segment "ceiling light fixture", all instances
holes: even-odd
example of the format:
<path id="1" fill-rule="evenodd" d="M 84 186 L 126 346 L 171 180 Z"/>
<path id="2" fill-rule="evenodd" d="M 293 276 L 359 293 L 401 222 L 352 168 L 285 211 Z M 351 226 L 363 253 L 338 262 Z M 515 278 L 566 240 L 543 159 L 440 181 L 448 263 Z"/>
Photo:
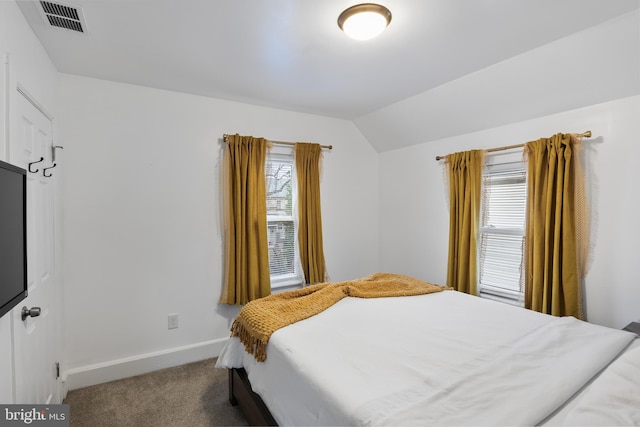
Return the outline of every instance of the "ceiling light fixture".
<path id="1" fill-rule="evenodd" d="M 348 36 L 357 40 L 367 40 L 377 36 L 389 25 L 392 16 L 390 11 L 382 5 L 370 3 L 365 3 L 352 6 L 343 11 L 338 18 L 338 25 Z"/>

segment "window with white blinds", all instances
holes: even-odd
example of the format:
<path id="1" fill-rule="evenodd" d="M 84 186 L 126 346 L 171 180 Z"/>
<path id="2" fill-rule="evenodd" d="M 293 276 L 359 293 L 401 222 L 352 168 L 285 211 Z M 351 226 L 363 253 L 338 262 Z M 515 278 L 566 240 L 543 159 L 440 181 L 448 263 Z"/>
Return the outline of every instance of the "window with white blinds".
<path id="1" fill-rule="evenodd" d="M 272 287 L 276 287 L 302 283 L 301 270 L 298 265 L 298 254 L 294 213 L 295 200 L 294 183 L 293 156 L 279 155 L 270 155 L 265 165 L 265 172 L 267 207 L 268 244 L 270 272 Z"/>
<path id="2" fill-rule="evenodd" d="M 480 296 L 522 306 L 524 299 L 523 285 L 525 224 L 526 202 L 526 169 L 522 161 L 488 165 L 483 173 L 482 189 L 481 222 L 479 245 L 479 290 Z"/>

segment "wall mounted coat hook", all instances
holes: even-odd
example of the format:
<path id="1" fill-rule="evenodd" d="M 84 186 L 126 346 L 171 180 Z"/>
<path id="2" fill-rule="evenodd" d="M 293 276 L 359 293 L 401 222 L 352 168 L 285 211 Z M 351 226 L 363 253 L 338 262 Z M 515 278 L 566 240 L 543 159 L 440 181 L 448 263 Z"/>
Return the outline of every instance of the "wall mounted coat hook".
<path id="1" fill-rule="evenodd" d="M 64 147 L 58 145 L 50 147 L 52 148 L 52 161 L 55 162 L 56 158 L 56 149 L 63 149 Z"/>
<path id="2" fill-rule="evenodd" d="M 49 167 L 45 168 L 43 168 L 43 176 L 46 177 L 51 177 L 52 175 L 51 173 L 47 174 L 46 171 L 48 170 L 56 167 L 56 163 L 53 163 L 53 165 Z"/>
<path id="3" fill-rule="evenodd" d="M 44 157 L 40 157 L 40 160 L 34 162 L 30 162 L 28 165 L 28 171 L 31 173 L 36 173 L 40 170 L 38 169 L 32 170 L 32 165 L 39 163 L 43 161 L 44 161 Z"/>

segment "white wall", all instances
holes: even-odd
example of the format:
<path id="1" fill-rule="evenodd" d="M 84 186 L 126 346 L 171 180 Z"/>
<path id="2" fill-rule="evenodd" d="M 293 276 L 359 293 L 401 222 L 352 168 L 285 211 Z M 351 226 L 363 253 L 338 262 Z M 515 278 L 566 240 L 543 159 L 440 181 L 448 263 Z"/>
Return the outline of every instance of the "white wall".
<path id="1" fill-rule="evenodd" d="M 640 169 L 637 164 L 640 154 L 637 134 L 640 121 L 640 95 L 588 107 L 451 138 L 442 139 L 411 147 L 382 153 L 380 157 L 380 178 L 381 270 L 400 271 L 443 285 L 446 279 L 449 219 L 441 166 L 434 156 L 476 148 L 486 148 L 517 144 L 562 132 L 580 132 L 591 130 L 594 136 L 585 143 L 586 170 L 591 180 L 591 197 L 592 211 L 597 223 L 591 268 L 585 282 L 586 315 L 590 322 L 618 328 L 640 318 L 640 292 L 638 267 L 640 231 L 637 215 L 640 210 L 640 193 L 637 188 L 640 178 Z"/>
<path id="2" fill-rule="evenodd" d="M 505 125 L 536 117 L 542 117 L 570 110 L 639 94 L 640 88 L 640 9 L 629 13 L 516 56 L 358 118 L 354 121 L 366 137 L 379 152 Z"/>
<path id="3" fill-rule="evenodd" d="M 221 141 L 223 133 L 238 133 L 285 141 L 309 141 L 333 145 L 333 150 L 324 153 L 322 191 L 323 224 L 326 260 L 331 279 L 341 280 L 368 275 L 378 267 L 377 154 L 351 122 L 189 95 L 62 74 L 60 78 L 60 138 L 64 150 L 64 163 L 61 167 L 64 191 L 63 198 L 65 213 L 64 257 L 65 285 L 64 354 L 69 388 L 199 358 L 215 356 L 229 334 L 229 327 L 238 308 L 218 304 L 223 274 L 219 184 Z M 167 330 L 167 314 L 179 313 L 179 329 Z"/>
<path id="4" fill-rule="evenodd" d="M 0 115 L 0 160 L 7 161 L 10 157 L 7 149 L 11 130 L 11 121 L 6 114 L 10 114 L 17 95 L 16 89 L 18 82 L 23 87 L 45 108 L 51 113 L 55 113 L 55 102 L 57 86 L 57 72 L 17 6 L 13 1 L 0 1 L 0 68 Z M 11 335 L 13 315 L 7 314 L 0 319 L 0 403 L 10 403 L 14 401 L 13 373 L 12 356 L 14 348 Z M 4 57 L 7 52 L 9 60 L 7 72 L 5 72 Z M 5 99 L 8 99 L 8 108 L 5 108 Z"/>

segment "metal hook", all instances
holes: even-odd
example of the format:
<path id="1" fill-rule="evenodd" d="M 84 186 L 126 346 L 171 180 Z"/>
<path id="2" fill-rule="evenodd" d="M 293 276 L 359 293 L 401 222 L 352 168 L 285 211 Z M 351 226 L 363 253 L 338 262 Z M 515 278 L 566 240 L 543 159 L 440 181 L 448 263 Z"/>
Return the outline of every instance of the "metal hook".
<path id="1" fill-rule="evenodd" d="M 56 163 L 53 163 L 53 165 L 47 168 L 43 168 L 43 176 L 46 177 L 50 177 L 52 176 L 51 172 L 50 174 L 48 174 L 45 172 L 49 169 L 51 169 L 56 167 Z"/>
<path id="2" fill-rule="evenodd" d="M 55 162 L 56 158 L 56 149 L 63 149 L 64 147 L 58 145 L 50 147 L 52 148 L 52 161 Z"/>
<path id="3" fill-rule="evenodd" d="M 38 169 L 32 170 L 31 164 L 32 165 L 44 161 L 44 157 L 40 157 L 40 160 L 33 162 L 29 163 L 28 166 L 28 171 L 31 173 L 36 173 L 40 170 Z"/>

